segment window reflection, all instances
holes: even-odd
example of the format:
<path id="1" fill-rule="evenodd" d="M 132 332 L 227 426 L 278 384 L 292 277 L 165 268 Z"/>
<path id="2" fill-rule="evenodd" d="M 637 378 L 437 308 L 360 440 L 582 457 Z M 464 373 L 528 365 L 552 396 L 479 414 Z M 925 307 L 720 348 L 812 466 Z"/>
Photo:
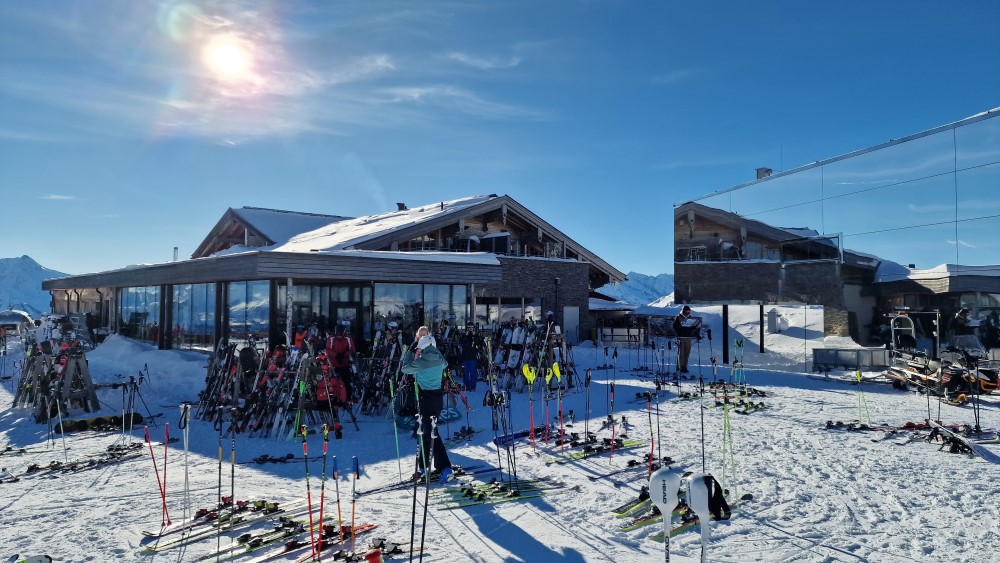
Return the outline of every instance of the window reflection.
<path id="1" fill-rule="evenodd" d="M 178 348 L 185 348 L 208 349 L 212 348 L 215 330 L 215 284 L 180 284 L 173 287 L 173 324 L 172 329 L 173 347 Z"/>
<path id="2" fill-rule="evenodd" d="M 1000 181 L 1000 119 L 992 117 L 923 135 L 899 143 L 818 164 L 808 168 L 695 200 L 699 204 L 727 211 L 780 228 L 806 228 L 828 235 L 843 234 L 843 247 L 923 269 L 947 263 L 1000 264 L 1000 243 L 994 233 L 1000 228 L 1000 201 L 995 194 Z M 774 250 L 748 242 L 745 259 L 773 259 Z M 699 254 L 687 250 L 676 255 L 676 261 L 720 259 L 707 247 Z M 685 233 L 676 235 L 679 248 Z"/>
<path id="3" fill-rule="evenodd" d="M 263 339 L 267 337 L 269 312 L 269 293 L 270 283 L 266 281 L 249 281 L 247 282 L 231 282 L 228 288 L 229 338 L 231 342 L 240 342 L 252 339 Z"/>
<path id="4" fill-rule="evenodd" d="M 159 326 L 160 290 L 159 286 L 149 286 L 147 287 L 134 287 L 122 288 L 119 292 L 119 316 L 118 321 L 119 333 L 126 337 L 155 342 L 159 339 Z"/>

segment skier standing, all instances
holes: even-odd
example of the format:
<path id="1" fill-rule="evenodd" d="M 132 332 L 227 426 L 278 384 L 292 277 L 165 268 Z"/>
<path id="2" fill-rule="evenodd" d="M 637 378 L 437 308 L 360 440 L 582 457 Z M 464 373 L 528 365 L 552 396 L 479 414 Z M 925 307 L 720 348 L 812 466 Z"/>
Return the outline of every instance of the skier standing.
<path id="1" fill-rule="evenodd" d="M 450 460 L 443 443 L 440 439 L 434 439 L 431 433 L 430 417 L 439 417 L 443 407 L 442 374 L 448 363 L 437 348 L 435 338 L 429 335 L 426 327 L 419 327 L 418 332 L 419 338 L 402 357 L 401 372 L 415 376 L 419 415 L 423 421 L 421 442 L 422 454 L 417 457 L 418 477 L 425 471 L 424 460 L 433 461 L 434 468 L 441 472 L 441 480 L 446 482 L 452 473 Z"/>
<path id="2" fill-rule="evenodd" d="M 479 375 L 478 372 L 478 359 L 481 349 L 484 347 L 482 339 L 476 334 L 475 327 L 470 324 L 462 337 L 460 342 L 461 350 L 461 362 L 463 373 L 465 391 L 468 393 L 475 392 Z"/>
<path id="3" fill-rule="evenodd" d="M 678 341 L 678 356 L 677 365 L 679 373 L 689 373 L 688 368 L 688 361 L 692 346 L 692 340 L 698 336 L 698 330 L 697 325 L 691 318 L 691 308 L 686 305 L 682 309 L 681 313 L 675 317 L 673 324 L 673 329 Z"/>

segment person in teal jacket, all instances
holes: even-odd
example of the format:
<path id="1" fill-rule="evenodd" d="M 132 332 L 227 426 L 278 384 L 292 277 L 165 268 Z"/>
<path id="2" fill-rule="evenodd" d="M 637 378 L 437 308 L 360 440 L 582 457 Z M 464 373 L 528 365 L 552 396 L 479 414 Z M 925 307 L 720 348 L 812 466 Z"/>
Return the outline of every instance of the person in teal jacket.
<path id="1" fill-rule="evenodd" d="M 424 460 L 430 460 L 433 453 L 433 468 L 441 473 L 441 482 L 446 482 L 453 473 L 450 460 L 442 440 L 432 437 L 430 416 L 439 417 L 443 408 L 444 398 L 442 387 L 443 370 L 447 367 L 447 362 L 436 346 L 435 339 L 427 333 L 424 326 L 418 329 L 418 340 L 403 354 L 401 371 L 405 374 L 410 374 L 415 376 L 418 407 L 421 423 L 421 454 L 418 454 L 416 462 L 418 470 L 414 478 L 422 476 L 425 467 Z"/>

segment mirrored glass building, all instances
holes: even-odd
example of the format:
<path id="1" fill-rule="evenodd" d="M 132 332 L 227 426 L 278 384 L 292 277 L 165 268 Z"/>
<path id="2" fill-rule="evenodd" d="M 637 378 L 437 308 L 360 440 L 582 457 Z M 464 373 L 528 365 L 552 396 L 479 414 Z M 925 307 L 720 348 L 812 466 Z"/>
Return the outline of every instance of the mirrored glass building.
<path id="1" fill-rule="evenodd" d="M 988 347 L 1000 347 L 1000 170 L 1000 112 L 998 108 L 959 121 L 779 173 L 758 169 L 758 179 L 676 205 L 674 217 L 675 282 L 677 302 L 799 302 L 826 306 L 826 334 L 850 335 L 861 343 L 879 343 L 878 333 L 885 314 L 899 307 L 940 310 L 942 319 L 941 331 L 946 338 L 950 329 L 946 321 L 965 306 L 982 322 L 978 333 Z"/>

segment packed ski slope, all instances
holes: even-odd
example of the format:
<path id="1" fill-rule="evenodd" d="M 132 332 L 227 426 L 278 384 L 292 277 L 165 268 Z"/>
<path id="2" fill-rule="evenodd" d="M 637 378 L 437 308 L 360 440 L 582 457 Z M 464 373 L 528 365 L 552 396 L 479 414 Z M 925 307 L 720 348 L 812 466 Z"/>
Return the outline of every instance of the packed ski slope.
<path id="1" fill-rule="evenodd" d="M 745 337 L 746 383 L 767 393 L 766 408 L 746 414 L 729 414 L 738 479 L 729 483 L 733 499 L 748 493 L 754 498 L 739 505 L 729 521 L 711 523 L 707 560 L 724 562 L 859 561 L 891 562 L 992 561 L 999 552 L 1000 445 L 980 444 L 981 457 L 949 453 L 904 431 L 890 436 L 825 428 L 826 422 L 859 420 L 858 386 L 809 378 L 803 373 L 811 347 L 821 343 L 822 310 L 801 308 L 782 311 L 788 326 L 779 334 L 765 334 L 766 353 L 760 354 L 756 307 L 732 313 L 730 338 Z M 261 455 L 302 457 L 302 441 L 220 436 L 211 423 L 193 419 L 188 427 L 190 453 L 185 456 L 183 440 L 162 447 L 167 422 L 171 438 L 181 438 L 178 404 L 196 400 L 205 375 L 206 356 L 193 352 L 161 351 L 114 336 L 87 356 L 96 381 L 109 384 L 147 373 L 138 407 L 142 415 L 162 413 L 149 428 L 158 470 L 154 468 L 141 426 L 124 438 L 118 433 L 81 432 L 52 436 L 24 410 L 0 410 L 0 448 L 13 448 L 0 456 L 0 465 L 13 475 L 23 474 L 29 465 L 97 456 L 113 443 L 140 442 L 141 456 L 79 472 L 24 477 L 19 481 L 0 484 L 0 556 L 49 554 L 57 561 L 195 561 L 232 542 L 241 531 L 210 535 L 182 547 L 147 554 L 143 549 L 153 544 L 141 531 L 160 529 L 163 507 L 157 479 L 166 479 L 166 505 L 173 522 L 182 520 L 186 479 L 193 508 L 214 506 L 221 479 L 223 495 L 288 503 L 307 498 L 305 466 L 300 462 L 257 464 L 250 461 Z M 650 440 L 681 469 L 702 470 L 702 420 L 706 471 L 721 477 L 723 412 L 711 398 L 677 401 L 678 393 L 697 392 L 696 381 L 685 380 L 662 390 L 651 407 L 636 394 L 655 388 L 647 367 L 656 370 L 656 360 L 648 350 L 619 348 L 616 361 L 601 348 L 580 346 L 574 352 L 582 381 L 586 367 L 592 368 L 589 422 L 585 422 L 587 394 L 581 385 L 565 399 L 564 411 L 576 414 L 570 431 L 610 437 L 610 429 L 600 429 L 610 409 L 609 383 L 615 382 L 614 416 L 627 418 L 629 438 L 645 440 L 645 446 L 563 464 L 545 464 L 560 451 L 553 443 L 520 441 L 515 449 L 518 478 L 549 477 L 566 485 L 538 498 L 444 511 L 432 488 L 422 557 L 427 561 L 659 561 L 665 545 L 649 539 L 661 523 L 626 532 L 610 510 L 637 496 L 647 474 L 636 468 L 605 478 L 590 479 L 622 467 L 648 453 Z M 385 419 L 359 418 L 360 432 L 347 423 L 342 441 L 331 438 L 327 475 L 337 455 L 341 479 L 320 481 L 321 460 L 309 462 L 309 491 L 314 505 L 325 488 L 325 519 L 337 517 L 337 486 L 344 520 L 378 524 L 377 529 L 356 539 L 359 550 L 375 536 L 402 543 L 410 540 L 413 488 L 360 496 L 352 503 L 352 493 L 391 483 L 413 472 L 415 441 L 406 433 L 399 434 L 400 461 L 392 427 Z M 946 423 L 973 423 L 972 408 L 930 403 L 922 396 L 879 384 L 862 387 L 872 422 L 898 426 L 932 416 Z M 472 427 L 484 430 L 450 449 L 453 464 L 507 466 L 507 455 L 492 445 L 491 410 L 481 405 L 485 384 L 470 396 Z M 722 358 L 719 308 L 694 307 L 713 329 L 714 341 L 703 340 L 692 352 L 693 373 L 712 381 L 711 355 Z M 670 541 L 674 561 L 698 561 L 702 552 L 697 526 Z M 9 344 L 0 375 L 15 375 L 3 384 L 0 401 L 10 406 L 22 351 L 16 341 Z M 1000 427 L 1000 396 L 982 398 L 982 426 Z M 513 394 L 514 427 L 528 428 L 528 394 Z M 99 392 L 107 414 L 121 411 L 122 391 L 110 389 Z M 536 391 L 532 408 L 537 424 L 544 420 L 545 403 Z M 465 418 L 440 427 L 445 439 L 466 424 Z M 322 453 L 322 436 L 309 436 L 309 456 Z M 356 481 L 349 472 L 351 457 L 357 456 L 363 473 Z M 424 490 L 416 504 L 419 545 Z M 718 378 L 730 379 L 731 368 L 720 365 Z M 552 400 L 548 417 L 558 412 Z"/>

